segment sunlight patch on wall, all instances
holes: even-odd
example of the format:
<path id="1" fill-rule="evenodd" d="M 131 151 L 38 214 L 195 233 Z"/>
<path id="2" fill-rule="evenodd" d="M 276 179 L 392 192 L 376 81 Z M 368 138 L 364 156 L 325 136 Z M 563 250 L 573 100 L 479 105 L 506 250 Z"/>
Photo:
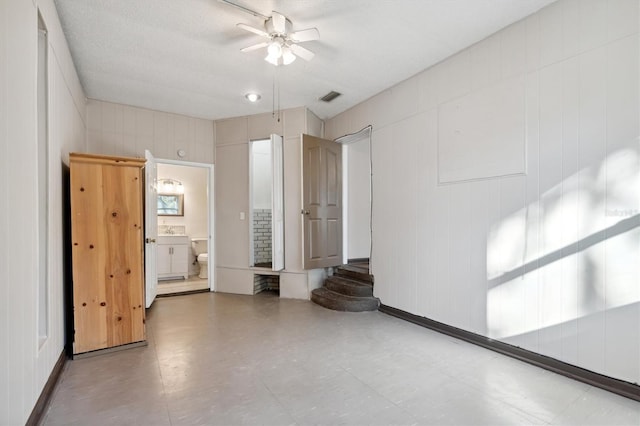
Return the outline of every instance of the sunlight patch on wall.
<path id="1" fill-rule="evenodd" d="M 487 239 L 487 276 L 489 288 L 487 299 L 487 321 L 489 336 L 493 338 L 506 338 L 549 327 L 579 318 L 640 301 L 640 269 L 638 259 L 640 250 L 640 156 L 637 150 L 623 149 L 612 153 L 598 167 L 582 169 L 540 195 L 540 200 L 506 217 L 492 227 Z"/>

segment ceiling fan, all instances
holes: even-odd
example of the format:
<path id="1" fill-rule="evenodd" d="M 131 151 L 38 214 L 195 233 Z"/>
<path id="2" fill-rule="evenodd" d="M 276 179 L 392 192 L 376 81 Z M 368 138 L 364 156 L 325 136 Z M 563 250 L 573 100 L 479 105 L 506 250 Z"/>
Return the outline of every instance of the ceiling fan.
<path id="1" fill-rule="evenodd" d="M 310 28 L 292 32 L 292 22 L 283 15 L 277 12 L 273 11 L 271 16 L 266 19 L 264 23 L 264 29 L 256 28 L 246 24 L 241 23 L 237 24 L 238 27 L 267 39 L 260 43 L 241 49 L 244 52 L 248 52 L 263 48 L 267 48 L 268 55 L 264 59 L 275 66 L 283 65 L 287 65 L 293 62 L 298 56 L 305 60 L 309 61 L 314 57 L 314 53 L 298 44 L 304 42 L 318 40 L 320 36 L 317 28 Z"/>

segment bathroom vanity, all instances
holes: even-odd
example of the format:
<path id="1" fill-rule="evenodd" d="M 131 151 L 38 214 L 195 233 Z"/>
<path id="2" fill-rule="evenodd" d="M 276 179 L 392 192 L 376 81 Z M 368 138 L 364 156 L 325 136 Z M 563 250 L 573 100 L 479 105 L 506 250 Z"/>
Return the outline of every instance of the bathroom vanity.
<path id="1" fill-rule="evenodd" d="M 189 271 L 190 238 L 185 235 L 159 235 L 157 239 L 157 265 L 158 279 L 163 280 L 181 278 L 187 279 Z"/>

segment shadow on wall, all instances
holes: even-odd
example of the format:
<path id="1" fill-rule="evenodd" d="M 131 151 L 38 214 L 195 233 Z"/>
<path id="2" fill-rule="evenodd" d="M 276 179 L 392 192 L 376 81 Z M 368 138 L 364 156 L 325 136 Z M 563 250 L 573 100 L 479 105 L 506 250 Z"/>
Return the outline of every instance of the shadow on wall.
<path id="1" fill-rule="evenodd" d="M 626 149 L 610 154 L 598 168 L 582 170 L 542 194 L 540 200 L 511 215 L 492 227 L 487 244 L 487 328 L 489 337 L 503 340 L 556 326 L 570 321 L 637 304 L 640 300 L 638 258 L 640 239 L 640 205 L 638 193 L 640 186 L 640 159 L 637 150 Z"/>

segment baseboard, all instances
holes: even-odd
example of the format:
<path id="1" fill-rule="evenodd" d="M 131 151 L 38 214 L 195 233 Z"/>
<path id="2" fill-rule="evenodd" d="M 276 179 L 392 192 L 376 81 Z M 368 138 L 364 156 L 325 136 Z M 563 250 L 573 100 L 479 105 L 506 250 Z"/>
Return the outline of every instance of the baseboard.
<path id="1" fill-rule="evenodd" d="M 66 362 L 67 358 L 64 349 L 54 366 L 52 371 L 26 423 L 27 426 L 35 426 L 39 424 L 43 418 L 56 385 Z"/>
<path id="2" fill-rule="evenodd" d="M 418 316 L 392 307 L 380 304 L 379 311 L 384 313 L 413 323 L 430 329 L 503 354 L 556 373 L 640 402 L 640 386 L 632 383 L 613 378 L 560 361 L 556 359 L 533 352 L 502 342 L 423 317 Z"/>
<path id="3" fill-rule="evenodd" d="M 110 353 L 119 352 L 125 350 L 141 347 L 147 346 L 148 342 L 145 340 L 135 342 L 96 350 L 75 354 L 72 359 L 75 360 L 89 358 L 106 354 Z"/>
<path id="4" fill-rule="evenodd" d="M 190 295 L 194 294 L 203 293 L 208 293 L 212 291 L 208 288 L 204 289 L 192 290 L 176 292 L 172 293 L 162 294 L 158 294 L 157 293 L 156 298 L 162 298 L 178 296 Z"/>

